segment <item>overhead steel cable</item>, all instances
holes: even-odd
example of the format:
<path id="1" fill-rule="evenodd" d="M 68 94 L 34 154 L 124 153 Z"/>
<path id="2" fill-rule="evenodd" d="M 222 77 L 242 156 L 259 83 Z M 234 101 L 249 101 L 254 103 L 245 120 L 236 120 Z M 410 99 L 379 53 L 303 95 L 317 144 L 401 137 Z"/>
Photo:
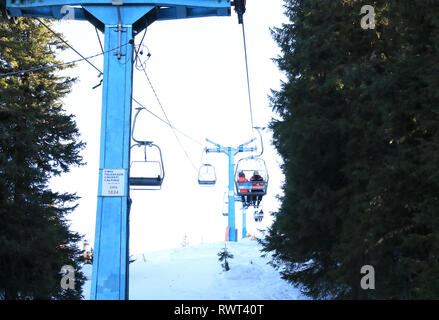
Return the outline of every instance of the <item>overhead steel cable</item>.
<path id="1" fill-rule="evenodd" d="M 40 71 L 48 69 L 61 67 L 64 66 L 73 64 L 84 61 L 90 62 L 89 60 L 105 54 L 116 50 L 126 45 L 127 44 L 120 46 L 104 52 L 91 56 L 67 62 L 52 65 L 44 66 L 28 69 L 0 74 L 0 77 L 4 77 L 11 76 L 19 74 L 23 74 L 27 73 Z"/>
<path id="2" fill-rule="evenodd" d="M 235 12 L 237 13 L 238 19 L 238 23 L 242 25 L 243 40 L 244 46 L 245 63 L 246 67 L 247 82 L 248 94 L 249 101 L 250 115 L 252 133 L 254 129 L 253 114 L 250 85 L 249 73 L 248 62 L 247 51 L 246 38 L 245 33 L 244 20 L 243 16 L 246 11 L 246 0 L 235 0 L 231 2 L 231 5 L 235 7 Z"/>
<path id="3" fill-rule="evenodd" d="M 250 81 L 249 74 L 248 59 L 247 52 L 246 39 L 245 32 L 244 23 L 242 20 L 242 28 L 244 45 L 244 49 L 245 61 L 246 68 L 247 82 L 248 94 L 250 113 L 250 117 L 252 130 L 254 129 L 253 114 L 252 102 L 251 97 Z"/>
<path id="4" fill-rule="evenodd" d="M 91 62 L 89 60 L 106 54 L 127 46 L 130 42 L 124 44 L 111 49 L 104 52 L 102 45 L 101 46 L 101 53 L 93 55 L 94 56 L 85 57 L 59 36 L 47 26 L 41 22 L 45 26 L 53 33 L 64 43 L 82 58 L 67 62 L 46 66 L 44 66 L 28 69 L 0 74 L 0 78 L 10 76 L 27 73 L 40 71 L 48 69 L 60 67 L 73 64 L 80 62 L 85 61 L 95 69 L 99 72 L 99 76 L 103 75 L 103 72 Z M 35 19 L 39 20 L 38 18 Z"/>
<path id="5" fill-rule="evenodd" d="M 74 48 L 66 41 L 60 36 L 55 32 L 48 26 L 38 18 L 33 18 L 35 19 L 47 29 L 52 33 L 61 41 L 70 48 L 82 58 L 86 61 L 95 69 L 99 72 L 98 78 L 99 77 L 104 74 L 102 72 L 102 71 L 93 64 L 88 61 L 87 58 L 86 58 Z"/>
<path id="6" fill-rule="evenodd" d="M 176 133 L 176 131 L 170 121 L 159 98 L 155 89 L 148 75 L 144 66 L 142 64 L 142 69 L 141 69 L 144 73 L 150 86 L 159 105 L 166 119 L 166 121 L 171 128 L 175 137 L 177 140 L 180 146 L 190 163 L 196 172 L 198 172 L 198 170 L 189 156 L 181 141 Z"/>
<path id="7" fill-rule="evenodd" d="M 138 59 L 139 52 L 141 49 L 143 42 L 145 38 L 147 29 L 145 27 L 145 30 L 142 38 L 140 42 L 139 47 L 135 52 L 135 56 L 133 60 L 133 63 L 135 63 Z"/>
<path id="8" fill-rule="evenodd" d="M 103 45 L 98 32 L 98 29 L 95 27 L 96 34 L 98 39 L 99 44 L 102 52 L 104 52 L 104 50 Z"/>
<path id="9" fill-rule="evenodd" d="M 23 73 L 30 72 L 43 69 L 54 68 L 65 65 L 72 64 L 82 61 L 87 61 L 93 68 L 99 72 L 99 76 L 104 74 L 101 70 L 88 60 L 100 56 L 118 49 L 123 47 L 129 44 L 130 42 L 107 51 L 103 51 L 100 53 L 90 57 L 85 57 L 46 25 L 40 20 L 36 18 L 39 22 L 76 53 L 82 58 L 80 59 L 65 63 L 63 63 L 51 66 L 46 66 L 38 68 L 13 72 L 5 74 L 0 74 L 0 77 L 5 76 Z M 147 73 L 143 66 L 143 70 L 149 83 L 166 119 L 166 121 L 155 114 L 149 110 L 132 97 L 132 100 L 138 104 L 155 117 L 164 123 L 171 127 L 176 138 L 184 152 L 186 156 L 195 170 L 197 171 L 196 167 L 193 163 L 175 132 L 178 132 L 192 141 L 204 147 L 204 144 L 194 139 L 180 130 L 173 126 L 170 122 L 157 94 Z M 97 33 L 101 47 L 101 51 L 103 48 L 100 41 L 99 36 Z M 142 42 L 145 36 L 145 34 L 143 35 Z M 136 55 L 136 59 L 139 57 Z"/>
<path id="10" fill-rule="evenodd" d="M 137 100 L 134 98 L 132 98 L 133 101 L 143 108 L 149 113 L 157 119 L 171 128 L 175 130 L 179 133 L 187 138 L 196 144 L 200 145 L 200 146 L 204 147 L 204 144 L 201 142 L 193 138 L 177 128 L 169 123 L 169 122 L 160 117 L 148 109 Z"/>

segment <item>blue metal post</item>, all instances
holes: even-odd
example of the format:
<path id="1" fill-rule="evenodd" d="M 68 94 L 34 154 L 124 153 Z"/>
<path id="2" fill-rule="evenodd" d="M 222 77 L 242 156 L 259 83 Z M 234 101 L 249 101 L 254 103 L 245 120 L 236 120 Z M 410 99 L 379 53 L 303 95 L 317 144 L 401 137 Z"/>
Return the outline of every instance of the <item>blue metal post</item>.
<path id="1" fill-rule="evenodd" d="M 246 228 L 246 209 L 244 206 L 242 209 L 242 239 L 246 238 L 247 233 Z"/>
<path id="2" fill-rule="evenodd" d="M 129 175 L 131 112 L 131 99 L 133 70 L 132 66 L 133 46 L 129 44 L 121 48 L 121 57 L 117 55 L 117 50 L 106 54 L 104 60 L 104 71 L 103 100 L 101 122 L 101 142 L 98 199 L 95 239 L 93 273 L 91 291 L 91 299 L 109 299 L 113 300 L 128 299 L 129 219 L 129 188 L 128 179 Z M 131 27 L 124 26 L 123 32 L 119 33 L 117 26 L 105 26 L 105 51 L 118 47 L 120 43 L 126 44 L 133 38 Z M 119 178 L 109 173 L 107 169 L 122 169 Z M 117 179 L 121 179 L 122 185 L 117 185 Z M 107 190 L 113 186 L 113 191 Z M 117 192 L 114 196 L 111 192 Z"/>
<path id="3" fill-rule="evenodd" d="M 229 241 L 237 241 L 237 230 L 235 226 L 235 196 L 234 165 L 234 155 L 236 150 L 228 146 L 227 150 L 229 169 L 229 174 L 228 197 L 228 211 L 229 209 L 228 215 L 229 237 Z"/>
<path id="4" fill-rule="evenodd" d="M 210 149 L 206 149 L 206 152 L 226 153 L 228 157 L 229 176 L 228 191 L 228 226 L 229 228 L 228 241 L 237 241 L 237 230 L 235 226 L 235 203 L 236 199 L 235 188 L 235 169 L 234 158 L 235 154 L 242 152 L 252 152 L 257 150 L 254 148 L 249 148 L 243 147 L 246 145 L 254 141 L 256 139 L 254 138 L 249 141 L 241 145 L 236 148 L 228 147 L 224 147 L 208 139 L 206 141 L 215 145 L 217 147 Z"/>

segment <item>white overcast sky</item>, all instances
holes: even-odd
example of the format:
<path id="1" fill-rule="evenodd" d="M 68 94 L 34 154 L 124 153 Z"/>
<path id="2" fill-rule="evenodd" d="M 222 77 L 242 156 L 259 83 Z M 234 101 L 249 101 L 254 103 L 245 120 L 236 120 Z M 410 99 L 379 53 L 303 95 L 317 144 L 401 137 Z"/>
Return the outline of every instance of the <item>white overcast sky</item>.
<path id="1" fill-rule="evenodd" d="M 193 138 L 202 142 L 207 138 L 226 146 L 236 146 L 251 139 L 255 135 L 251 131 L 241 27 L 237 22 L 236 14 L 232 11 L 232 16 L 156 22 L 148 28 L 145 40 L 151 54 L 147 67 L 150 78 L 172 124 Z M 209 154 L 206 160 L 215 165 L 218 177 L 217 186 L 210 188 L 198 186 L 197 173 L 183 151 L 170 128 L 146 113 L 138 117 L 139 135 L 153 141 L 161 147 L 164 159 L 166 178 L 160 191 L 131 191 L 131 197 L 133 201 L 130 219 L 130 253 L 134 254 L 161 249 L 180 247 L 185 234 L 190 244 L 223 241 L 227 224 L 227 217 L 222 216 L 224 197 L 228 181 L 227 156 L 223 154 Z M 98 73 L 86 63 L 82 62 L 68 72 L 69 76 L 79 77 L 65 101 L 65 111 L 75 115 L 82 139 L 88 145 L 82 154 L 87 164 L 52 180 L 52 188 L 58 191 L 75 192 L 81 197 L 78 207 L 70 217 L 71 229 L 80 232 L 94 247 L 94 242 L 98 181 L 102 86 L 94 90 L 91 88 L 99 83 Z M 278 89 L 283 75 L 271 59 L 277 57 L 280 52 L 270 33 L 270 28 L 277 27 L 286 21 L 282 0 L 259 1 L 247 1 L 245 21 L 255 126 L 266 126 L 274 115 L 269 105 L 270 89 Z M 263 136 L 265 149 L 263 157 L 267 164 L 270 176 L 268 192 L 261 207 L 266 214 L 263 223 L 256 224 L 252 218 L 254 209 L 247 210 L 247 229 L 249 233 L 259 235 L 257 228 L 264 229 L 273 222 L 267 213 L 278 210 L 279 202 L 275 197 L 280 194 L 283 177 L 280 167 L 281 159 L 272 145 L 270 133 L 265 131 Z M 101 52 L 94 27 L 86 21 L 62 21 L 53 25 L 72 46 L 86 57 Z M 133 97 L 159 116 L 164 116 L 143 73 L 135 70 Z M 198 170 L 201 161 L 202 147 L 183 136 L 178 135 L 191 160 Z M 236 202 L 236 225 L 241 239 L 241 204 Z M 69 50 L 58 56 L 66 62 L 79 58 L 73 51 Z M 99 57 L 91 61 L 102 69 L 103 58 Z M 136 37 L 136 43 L 140 42 L 142 33 Z M 247 153 L 237 155 L 237 160 Z"/>

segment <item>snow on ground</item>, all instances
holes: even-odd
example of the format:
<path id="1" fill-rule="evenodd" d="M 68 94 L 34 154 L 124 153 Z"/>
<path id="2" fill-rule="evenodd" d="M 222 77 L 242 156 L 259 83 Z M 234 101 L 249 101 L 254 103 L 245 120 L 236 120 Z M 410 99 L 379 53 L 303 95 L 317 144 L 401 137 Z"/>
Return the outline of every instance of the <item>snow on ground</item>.
<path id="1" fill-rule="evenodd" d="M 230 270 L 226 272 L 222 270 L 217 254 L 224 246 L 224 242 L 203 244 L 140 254 L 133 256 L 136 261 L 130 264 L 130 300 L 291 300 L 306 299 L 298 290 L 281 278 L 278 272 L 272 266 L 268 265 L 269 259 L 261 257 L 260 247 L 258 243 L 247 238 L 239 241 L 226 243 L 229 252 L 233 254 L 234 258 L 229 260 Z M 90 293 L 91 265 L 85 265 L 82 270 L 89 280 L 84 284 L 84 295 L 88 300 Z"/>

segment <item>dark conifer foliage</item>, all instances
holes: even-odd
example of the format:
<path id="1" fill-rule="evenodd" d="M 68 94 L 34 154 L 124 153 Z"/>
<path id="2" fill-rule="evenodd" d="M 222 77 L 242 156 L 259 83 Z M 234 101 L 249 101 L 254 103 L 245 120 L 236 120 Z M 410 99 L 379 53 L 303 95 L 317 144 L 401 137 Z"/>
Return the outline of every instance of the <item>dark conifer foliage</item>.
<path id="1" fill-rule="evenodd" d="M 229 262 L 228 264 L 228 259 L 233 259 L 234 257 L 234 255 L 228 251 L 228 250 L 225 243 L 224 249 L 223 247 L 218 254 L 217 254 L 219 258 L 219 262 L 223 262 L 221 265 L 224 271 L 229 271 L 230 269 Z"/>
<path id="2" fill-rule="evenodd" d="M 272 93 L 272 107 L 281 119 L 271 121 L 275 146 L 284 160 L 283 169 L 286 177 L 281 207 L 263 243 L 265 251 L 274 252 L 273 264 L 279 268 L 284 278 L 300 286 L 308 296 L 319 299 L 439 299 L 439 99 L 439 1 L 384 0 L 366 1 L 342 0 L 325 1 L 315 0 L 285 0 L 285 12 L 291 22 L 273 30 L 273 36 L 283 52 L 275 61 L 288 78 L 280 90 Z M 376 275 L 376 290 L 363 290 L 360 286 L 362 275 L 359 271 L 363 265 L 373 265 Z M 361 29 L 362 5 L 372 5 L 375 10 L 375 29 Z"/>
<path id="3" fill-rule="evenodd" d="M 0 299 L 79 299 L 82 291 L 83 276 L 80 272 L 76 273 L 75 290 L 62 290 L 60 284 L 61 276 L 60 272 L 63 265 L 70 265 L 77 269 L 81 251 L 78 247 L 78 241 L 82 238 L 79 234 L 70 231 L 66 215 L 74 210 L 77 197 L 73 194 L 62 194 L 52 191 L 48 185 L 51 177 L 67 172 L 72 165 L 82 165 L 82 158 L 79 153 L 84 145 L 79 139 L 79 134 L 73 116 L 65 113 L 61 101 L 69 92 L 74 79 L 60 76 L 55 68 L 41 71 L 5 77 L 0 77 Z M 61 43 L 46 29 L 31 19 L 18 19 L 18 24 L 12 24 L 2 19 L 0 26 L 0 74 L 50 65 L 57 63 L 55 55 L 57 49 L 63 49 Z"/>

